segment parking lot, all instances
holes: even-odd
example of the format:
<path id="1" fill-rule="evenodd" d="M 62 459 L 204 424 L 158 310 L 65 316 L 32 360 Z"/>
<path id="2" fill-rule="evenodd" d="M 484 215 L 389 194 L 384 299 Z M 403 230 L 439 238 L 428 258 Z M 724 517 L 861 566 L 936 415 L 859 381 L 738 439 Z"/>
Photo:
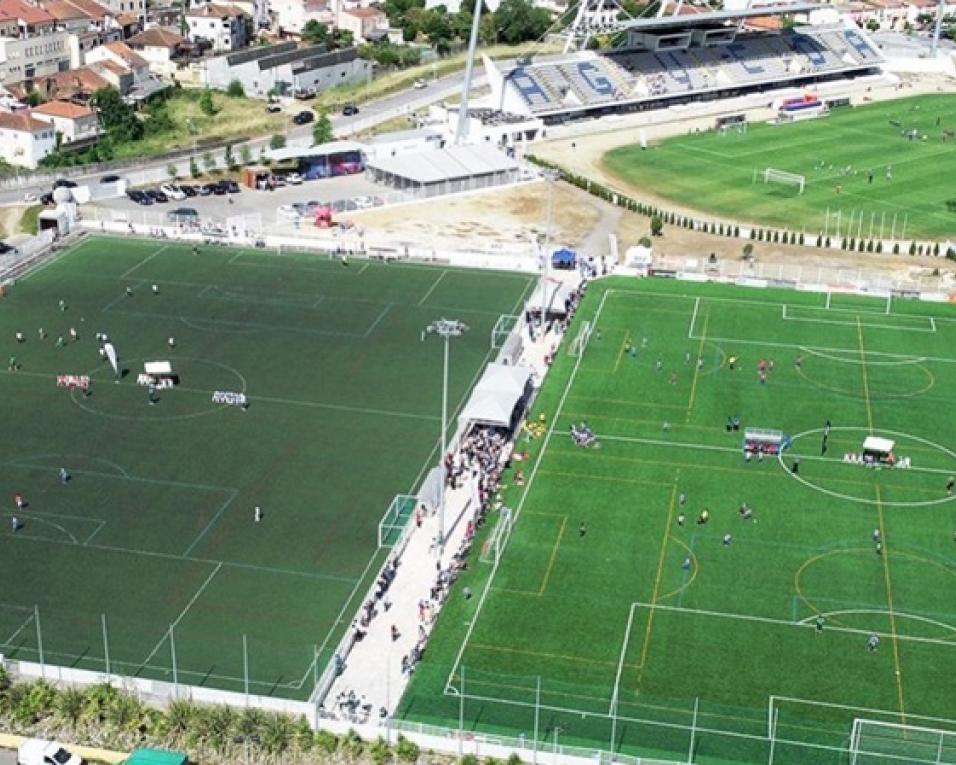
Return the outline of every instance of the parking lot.
<path id="1" fill-rule="evenodd" d="M 311 202 L 313 210 L 318 204 L 331 206 L 334 212 L 334 219 L 339 220 L 342 214 L 400 201 L 405 197 L 398 193 L 367 180 L 364 175 L 349 175 L 303 182 L 299 185 L 291 185 L 270 190 L 253 190 L 243 186 L 239 193 L 220 195 L 196 196 L 143 206 L 126 197 L 102 200 L 83 206 L 80 211 L 87 217 L 102 220 L 124 220 L 158 226 L 168 223 L 168 213 L 183 208 L 195 210 L 202 222 L 224 222 L 231 218 L 259 219 L 264 229 L 277 226 L 284 230 L 293 230 L 313 224 L 313 214 L 308 214 L 297 222 L 291 210 L 293 204 L 302 207 Z"/>

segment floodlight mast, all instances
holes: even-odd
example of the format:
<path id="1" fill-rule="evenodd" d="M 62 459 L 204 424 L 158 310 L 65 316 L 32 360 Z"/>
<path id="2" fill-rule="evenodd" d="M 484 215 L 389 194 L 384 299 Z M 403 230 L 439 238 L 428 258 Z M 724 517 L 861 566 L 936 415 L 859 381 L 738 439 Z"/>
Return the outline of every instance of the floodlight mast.
<path id="1" fill-rule="evenodd" d="M 479 31 L 481 11 L 483 0 L 475 0 L 472 25 L 468 49 L 463 87 L 454 142 L 456 146 L 461 145 L 467 137 L 468 127 L 469 98 L 471 86 Z"/>
<path id="2" fill-rule="evenodd" d="M 450 340 L 454 337 L 459 337 L 469 330 L 468 326 L 461 321 L 442 318 L 431 323 L 425 328 L 423 336 L 435 334 L 444 340 L 442 395 L 441 433 L 440 435 L 441 451 L 439 459 L 440 486 L 438 507 L 439 521 L 438 548 L 439 560 L 443 554 L 445 545 L 445 518 L 446 486 L 447 478 L 445 468 L 445 457 L 447 449 L 447 435 L 446 430 L 447 420 L 449 361 Z"/>

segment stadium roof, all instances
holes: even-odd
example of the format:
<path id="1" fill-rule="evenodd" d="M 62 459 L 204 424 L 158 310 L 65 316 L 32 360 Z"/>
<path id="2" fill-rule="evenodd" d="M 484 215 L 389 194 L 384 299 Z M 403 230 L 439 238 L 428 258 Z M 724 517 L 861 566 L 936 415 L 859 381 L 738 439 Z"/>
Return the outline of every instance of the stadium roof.
<path id="1" fill-rule="evenodd" d="M 796 2 L 757 6 L 735 11 L 717 11 L 694 14 L 634 19 L 621 23 L 621 28 L 631 30 L 651 31 L 693 27 L 711 26 L 741 19 L 768 16 L 790 15 L 800 13 L 808 13 L 823 7 L 820 3 Z"/>
<path id="2" fill-rule="evenodd" d="M 517 167 L 517 163 L 495 147 L 487 144 L 475 144 L 401 154 L 391 157 L 368 160 L 367 166 L 392 175 L 402 177 L 417 183 L 426 184 L 513 170 Z"/>

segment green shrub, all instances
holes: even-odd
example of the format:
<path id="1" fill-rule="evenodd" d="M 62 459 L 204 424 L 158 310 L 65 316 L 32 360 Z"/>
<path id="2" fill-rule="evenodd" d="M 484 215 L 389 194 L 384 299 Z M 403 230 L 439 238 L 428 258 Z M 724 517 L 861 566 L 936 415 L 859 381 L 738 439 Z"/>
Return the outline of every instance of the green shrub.
<path id="1" fill-rule="evenodd" d="M 399 735 L 395 749 L 396 756 L 404 762 L 413 763 L 417 761 L 420 755 L 420 747 L 415 743 Z"/>

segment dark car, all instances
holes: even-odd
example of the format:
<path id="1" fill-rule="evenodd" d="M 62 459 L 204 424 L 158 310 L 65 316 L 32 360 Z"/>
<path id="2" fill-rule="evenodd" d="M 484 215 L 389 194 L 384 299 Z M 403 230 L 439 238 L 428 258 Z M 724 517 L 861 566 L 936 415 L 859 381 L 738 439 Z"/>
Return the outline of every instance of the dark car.
<path id="1" fill-rule="evenodd" d="M 228 193 L 240 193 L 241 190 L 239 184 L 234 180 L 227 180 L 222 182 L 226 184 Z"/>
<path id="2" fill-rule="evenodd" d="M 99 179 L 99 183 L 104 184 L 111 183 L 115 183 L 121 180 L 119 175 L 112 174 L 103 176 Z"/>
<path id="3" fill-rule="evenodd" d="M 168 221 L 175 222 L 195 222 L 199 217 L 199 213 L 193 208 L 181 207 L 169 211 L 165 214 Z"/>
<path id="4" fill-rule="evenodd" d="M 129 199 L 140 205 L 148 206 L 153 204 L 153 199 L 145 192 L 138 190 L 131 190 L 126 193 Z"/>
<path id="5" fill-rule="evenodd" d="M 187 198 L 196 197 L 198 192 L 195 186 L 183 184 L 179 186 L 181 191 L 185 194 Z"/>
<path id="6" fill-rule="evenodd" d="M 52 192 L 44 192 L 39 198 L 40 203 L 44 205 L 49 205 L 53 204 L 53 196 Z"/>
<path id="7" fill-rule="evenodd" d="M 214 184 L 205 184 L 197 187 L 197 192 L 199 196 L 210 196 L 213 192 L 213 188 Z"/>
<path id="8" fill-rule="evenodd" d="M 0 242 L 0 255 L 12 254 L 14 255 L 19 254 L 19 250 L 15 247 L 8 244 L 4 242 Z"/>
<path id="9" fill-rule="evenodd" d="M 353 103 L 349 103 L 344 106 L 341 113 L 345 116 L 353 116 L 358 114 L 359 110 L 357 106 Z"/>
<path id="10" fill-rule="evenodd" d="M 300 111 L 292 118 L 295 125 L 303 125 L 308 124 L 314 121 L 315 117 L 314 113 L 310 111 Z"/>
<path id="11" fill-rule="evenodd" d="M 153 189 L 146 192 L 147 196 L 153 201 L 159 203 L 165 203 L 169 201 L 167 196 L 161 190 Z"/>
<path id="12" fill-rule="evenodd" d="M 210 185 L 212 189 L 212 193 L 217 196 L 221 195 L 225 195 L 228 191 L 228 187 L 225 181 L 221 181 Z"/>
<path id="13" fill-rule="evenodd" d="M 62 187 L 69 188 L 76 188 L 78 184 L 75 182 L 64 178 L 60 178 L 55 180 L 53 184 L 54 189 Z"/>

